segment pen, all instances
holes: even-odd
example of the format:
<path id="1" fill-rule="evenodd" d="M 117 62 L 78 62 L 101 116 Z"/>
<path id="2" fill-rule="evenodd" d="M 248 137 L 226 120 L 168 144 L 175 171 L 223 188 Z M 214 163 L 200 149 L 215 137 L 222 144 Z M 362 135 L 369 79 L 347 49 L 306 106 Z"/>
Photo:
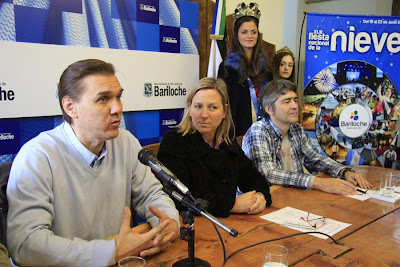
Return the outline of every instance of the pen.
<path id="1" fill-rule="evenodd" d="M 364 193 L 362 194 L 366 194 L 366 191 L 364 191 L 360 189 L 357 188 L 356 190 L 359 192 Z"/>

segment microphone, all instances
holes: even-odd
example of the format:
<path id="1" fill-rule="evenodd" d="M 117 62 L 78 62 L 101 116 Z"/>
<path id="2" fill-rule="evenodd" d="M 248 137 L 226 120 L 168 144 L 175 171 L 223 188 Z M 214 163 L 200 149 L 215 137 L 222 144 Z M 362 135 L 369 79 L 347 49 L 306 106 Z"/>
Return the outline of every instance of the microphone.
<path id="1" fill-rule="evenodd" d="M 183 196 L 176 192 L 165 186 L 164 185 L 163 190 L 163 191 L 177 200 L 183 205 L 189 208 L 190 208 L 199 215 L 202 215 L 208 219 L 212 222 L 216 224 L 231 235 L 231 236 L 235 237 L 238 235 L 238 231 L 232 228 L 231 228 L 220 221 L 215 217 L 209 213 L 207 211 L 203 210 L 192 203 L 186 198 L 188 197 Z"/>
<path id="2" fill-rule="evenodd" d="M 150 150 L 146 149 L 141 149 L 138 154 L 138 158 L 141 163 L 146 165 L 149 166 L 152 170 L 156 172 L 161 179 L 165 182 L 173 185 L 181 191 L 182 193 L 187 195 L 193 199 L 194 199 L 189 190 L 175 175 L 159 161 Z"/>

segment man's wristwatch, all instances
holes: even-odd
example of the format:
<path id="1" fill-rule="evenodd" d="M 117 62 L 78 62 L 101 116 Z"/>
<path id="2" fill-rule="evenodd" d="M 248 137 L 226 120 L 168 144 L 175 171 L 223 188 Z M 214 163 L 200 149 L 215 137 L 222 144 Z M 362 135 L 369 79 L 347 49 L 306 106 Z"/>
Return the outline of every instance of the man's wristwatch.
<path id="1" fill-rule="evenodd" d="M 342 173 L 341 179 L 345 179 L 345 175 L 347 172 L 351 172 L 356 173 L 352 168 L 344 168 L 343 172 Z"/>

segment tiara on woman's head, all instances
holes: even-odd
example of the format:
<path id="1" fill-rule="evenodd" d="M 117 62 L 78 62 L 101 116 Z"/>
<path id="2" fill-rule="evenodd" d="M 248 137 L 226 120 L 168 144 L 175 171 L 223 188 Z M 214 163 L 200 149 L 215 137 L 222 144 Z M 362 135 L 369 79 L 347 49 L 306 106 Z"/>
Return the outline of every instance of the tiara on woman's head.
<path id="1" fill-rule="evenodd" d="M 258 20 L 260 19 L 261 13 L 259 9 L 258 8 L 258 4 L 253 2 L 249 3 L 248 7 L 243 1 L 242 3 L 238 4 L 237 8 L 235 10 L 233 15 L 234 19 L 234 23 L 240 18 L 246 16 L 250 16 L 254 17 Z"/>
<path id="2" fill-rule="evenodd" d="M 293 52 L 286 46 L 280 49 L 275 52 L 275 55 L 282 53 L 285 53 L 283 52 L 290 54 L 293 58 L 294 59 L 295 57 Z"/>

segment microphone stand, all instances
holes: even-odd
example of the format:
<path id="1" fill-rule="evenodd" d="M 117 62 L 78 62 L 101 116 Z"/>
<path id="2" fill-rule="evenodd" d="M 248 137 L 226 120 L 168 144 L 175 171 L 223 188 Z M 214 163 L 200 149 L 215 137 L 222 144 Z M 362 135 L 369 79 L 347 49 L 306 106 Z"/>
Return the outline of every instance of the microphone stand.
<path id="1" fill-rule="evenodd" d="M 194 242 L 195 230 L 193 229 L 194 221 L 194 216 L 195 214 L 204 216 L 208 219 L 222 228 L 230 234 L 235 237 L 239 234 L 237 231 L 227 226 L 206 211 L 208 205 L 207 201 L 200 199 L 196 199 L 195 203 L 192 202 L 192 200 L 185 196 L 180 195 L 180 194 L 165 185 L 162 190 L 167 193 L 169 196 L 174 198 L 187 208 L 187 210 L 180 212 L 183 220 L 183 224 L 190 224 L 187 228 L 183 226 L 180 229 L 181 239 L 188 242 L 188 258 L 183 259 L 178 261 L 173 264 L 173 267 L 212 267 L 208 262 L 198 258 L 195 258 L 194 246 Z"/>

